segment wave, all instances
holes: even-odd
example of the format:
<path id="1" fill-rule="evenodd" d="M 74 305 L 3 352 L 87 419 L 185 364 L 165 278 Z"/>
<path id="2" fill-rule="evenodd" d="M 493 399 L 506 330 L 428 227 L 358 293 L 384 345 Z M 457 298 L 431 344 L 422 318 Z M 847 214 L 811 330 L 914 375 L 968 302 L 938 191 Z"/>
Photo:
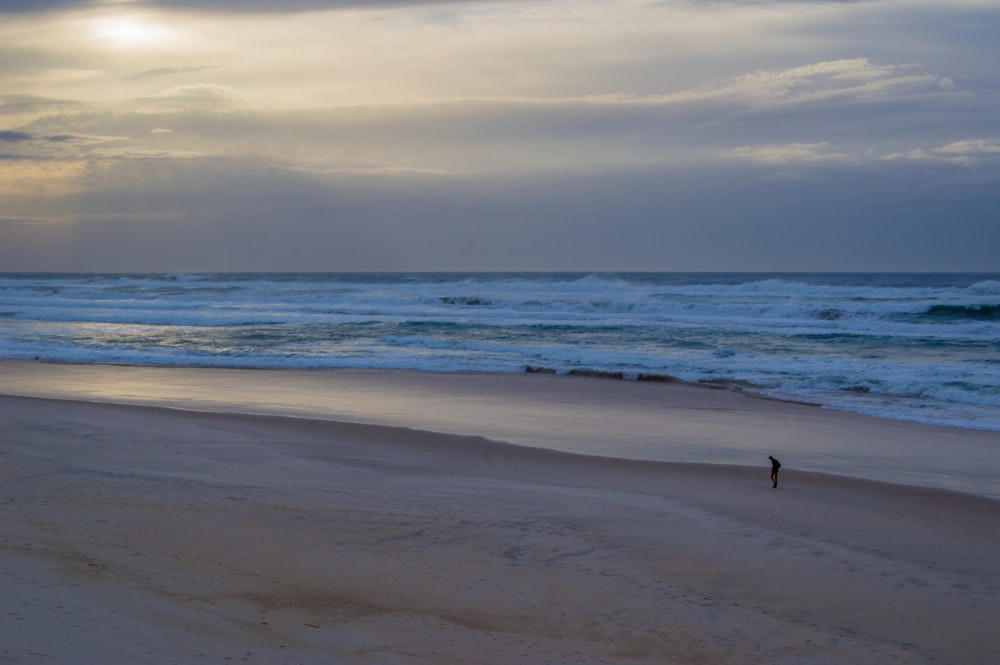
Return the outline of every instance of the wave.
<path id="1" fill-rule="evenodd" d="M 984 280 L 973 284 L 968 287 L 968 290 L 973 293 L 988 295 L 1000 296 L 1000 280 Z"/>
<path id="2" fill-rule="evenodd" d="M 999 305 L 983 302 L 982 295 L 1000 284 L 992 279 L 953 284 L 909 279 L 906 286 L 856 284 L 851 278 L 839 283 L 724 275 L 698 279 L 689 275 L 561 275 L 554 277 L 515 275 L 385 275 L 370 277 L 351 275 L 260 275 L 128 276 L 1 279 L 0 306 L 22 320 L 158 325 L 220 326 L 261 324 L 346 323 L 362 317 L 377 320 L 473 320 L 484 325 L 572 325 L 586 327 L 664 325 L 707 327 L 795 334 L 833 330 L 863 334 L 939 334 L 919 327 L 918 323 L 979 323 L 997 320 Z"/>
<path id="3" fill-rule="evenodd" d="M 1000 279 L 995 275 L 870 275 L 587 273 L 384 273 L 378 274 L 0 275 L 0 357 L 85 362 L 213 366 L 387 368 L 438 371 L 519 372 L 532 365 L 561 373 L 596 372 L 629 377 L 646 375 L 750 385 L 769 393 L 858 410 L 876 405 L 914 416 L 982 408 L 984 413 L 959 415 L 970 422 L 1000 421 L 1000 396 L 990 390 L 1000 358 Z"/>
<path id="4" fill-rule="evenodd" d="M 946 320 L 957 320 L 968 319 L 977 320 L 1000 321 L 1000 304 L 973 304 L 969 305 L 932 305 L 926 312 L 929 317 Z"/>

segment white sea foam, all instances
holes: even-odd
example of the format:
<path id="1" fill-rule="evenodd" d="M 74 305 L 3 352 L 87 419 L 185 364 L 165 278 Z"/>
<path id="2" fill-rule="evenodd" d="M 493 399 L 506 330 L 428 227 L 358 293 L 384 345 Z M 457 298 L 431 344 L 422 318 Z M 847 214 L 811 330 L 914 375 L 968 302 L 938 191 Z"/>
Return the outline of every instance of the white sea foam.
<path id="1" fill-rule="evenodd" d="M 692 381 L 736 381 L 764 393 L 813 400 L 830 406 L 898 418 L 1000 430 L 1000 280 L 994 275 L 495 275 L 0 275 L 0 357 L 59 361 L 205 366 L 394 368 L 433 371 L 519 372 L 532 365 L 564 373 L 579 369 L 626 374 L 665 374 Z"/>

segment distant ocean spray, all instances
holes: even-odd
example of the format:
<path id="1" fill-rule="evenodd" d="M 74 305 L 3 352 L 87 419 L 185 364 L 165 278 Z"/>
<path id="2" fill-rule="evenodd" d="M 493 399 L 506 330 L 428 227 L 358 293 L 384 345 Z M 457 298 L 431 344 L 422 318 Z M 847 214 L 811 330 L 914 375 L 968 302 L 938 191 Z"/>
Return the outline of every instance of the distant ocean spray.
<path id="1" fill-rule="evenodd" d="M 889 418 L 1000 432 L 1000 274 L 524 273 L 213 274 L 7 274 L 0 274 L 0 358 L 80 363 L 275 368 L 378 368 L 449 372 L 525 372 L 584 373 L 635 379 L 674 377 L 691 382 L 707 382 Z"/>

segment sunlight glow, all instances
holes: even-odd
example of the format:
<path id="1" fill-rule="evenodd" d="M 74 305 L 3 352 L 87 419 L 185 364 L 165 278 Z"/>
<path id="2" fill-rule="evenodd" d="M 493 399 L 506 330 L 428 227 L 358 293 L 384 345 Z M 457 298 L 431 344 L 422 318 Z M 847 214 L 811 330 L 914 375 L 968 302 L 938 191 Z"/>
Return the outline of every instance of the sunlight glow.
<path id="1" fill-rule="evenodd" d="M 91 33 L 92 37 L 102 45 L 108 48 L 130 50 L 160 48 L 171 45 L 176 42 L 179 36 L 177 30 L 171 27 L 140 16 L 129 16 L 121 15 L 94 20 L 92 24 Z"/>

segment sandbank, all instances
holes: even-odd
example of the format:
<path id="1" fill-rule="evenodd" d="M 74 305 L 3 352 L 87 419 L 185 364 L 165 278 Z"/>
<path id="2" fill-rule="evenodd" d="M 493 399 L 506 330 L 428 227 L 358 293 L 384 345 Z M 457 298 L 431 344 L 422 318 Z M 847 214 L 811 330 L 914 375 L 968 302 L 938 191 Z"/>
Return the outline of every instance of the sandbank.
<path id="1" fill-rule="evenodd" d="M 790 469 L 773 490 L 764 465 L 709 464 L 602 457 L 409 426 L 398 400 L 384 398 L 399 420 L 387 423 L 324 421 L 299 414 L 257 415 L 61 399 L 0 396 L 0 454 L 4 619 L 0 627 L 0 662 L 259 663 L 954 663 L 1000 663 L 999 503 L 985 496 Z M 775 413 L 724 402 L 717 410 L 757 427 Z M 843 437 L 869 436 L 861 420 L 833 413 Z"/>

